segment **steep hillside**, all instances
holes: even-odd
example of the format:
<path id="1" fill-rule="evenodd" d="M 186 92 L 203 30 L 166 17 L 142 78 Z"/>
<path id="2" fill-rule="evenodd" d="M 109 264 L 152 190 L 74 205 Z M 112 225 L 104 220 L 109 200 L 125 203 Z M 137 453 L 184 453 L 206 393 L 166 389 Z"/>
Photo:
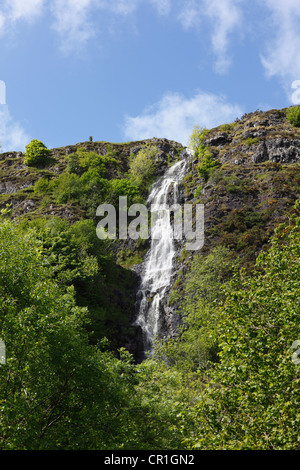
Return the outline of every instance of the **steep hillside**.
<path id="1" fill-rule="evenodd" d="M 190 163 L 180 190 L 182 203 L 205 204 L 205 244 L 200 253 L 186 251 L 184 242 L 178 243 L 173 282 L 169 290 L 170 298 L 166 300 L 166 316 L 171 315 L 174 320 L 166 329 L 174 335 L 179 320 L 184 315 L 181 304 L 193 260 L 199 256 L 206 257 L 214 247 L 222 246 L 228 249 L 230 259 L 239 261 L 241 266 L 251 269 L 259 252 L 266 247 L 276 225 L 287 219 L 288 212 L 300 195 L 300 130 L 288 121 L 285 109 L 251 113 L 234 122 L 201 132 L 201 150 Z M 109 202 L 116 205 L 120 195 L 128 195 L 130 201 L 144 202 L 152 182 L 178 158 L 184 147 L 180 144 L 163 139 L 150 139 L 146 141 L 117 144 L 101 142 L 86 142 L 51 150 L 48 162 L 41 167 L 28 167 L 24 162 L 24 154 L 12 152 L 0 155 L 0 207 L 6 214 L 24 227 L 56 221 L 55 236 L 60 236 L 84 219 L 96 225 L 96 208 L 100 203 Z M 140 273 L 143 268 L 143 258 L 149 246 L 149 241 L 118 241 L 105 245 L 97 239 L 94 231 L 96 247 L 86 249 L 90 256 L 98 256 L 99 271 L 93 275 L 89 274 L 87 283 L 81 271 L 75 275 L 72 263 L 70 269 L 73 274 L 67 283 L 74 285 L 80 304 L 89 306 L 92 318 L 92 341 L 107 335 L 115 347 L 124 346 L 138 356 L 141 346 L 141 340 L 137 331 L 131 327 L 135 315 L 134 304 Z M 142 149 L 157 149 L 152 154 L 154 170 L 147 179 L 137 183 L 130 172 L 130 163 Z M 61 255 L 60 248 L 54 248 L 54 241 L 48 242 L 43 245 Z M 57 219 L 67 224 L 58 229 Z"/>
<path id="2" fill-rule="evenodd" d="M 73 222 L 83 217 L 94 217 L 95 203 L 92 210 L 89 204 L 80 204 L 78 194 L 67 195 L 64 202 L 60 203 L 54 191 L 49 191 L 45 188 L 35 188 L 35 183 L 42 178 L 53 181 L 64 173 L 83 174 L 88 168 L 93 166 L 91 162 L 87 162 L 87 168 L 77 172 L 72 166 L 74 154 L 81 151 L 91 154 L 92 158 L 95 154 L 105 157 L 106 161 L 99 163 L 105 165 L 105 171 L 103 175 L 108 180 L 125 178 L 128 174 L 130 157 L 134 155 L 145 146 L 154 146 L 158 149 L 157 154 L 158 166 L 156 175 L 160 174 L 166 166 L 167 160 L 172 161 L 182 149 L 181 145 L 175 142 L 170 142 L 165 139 L 151 139 L 144 141 L 117 144 L 105 142 L 84 142 L 59 148 L 51 149 L 48 161 L 40 167 L 28 167 L 24 162 L 24 155 L 20 152 L 7 152 L 0 155 L 0 207 L 4 208 L 7 204 L 11 205 L 13 218 L 31 218 L 43 216 L 58 216 Z M 98 196 L 98 205 L 103 201 Z"/>

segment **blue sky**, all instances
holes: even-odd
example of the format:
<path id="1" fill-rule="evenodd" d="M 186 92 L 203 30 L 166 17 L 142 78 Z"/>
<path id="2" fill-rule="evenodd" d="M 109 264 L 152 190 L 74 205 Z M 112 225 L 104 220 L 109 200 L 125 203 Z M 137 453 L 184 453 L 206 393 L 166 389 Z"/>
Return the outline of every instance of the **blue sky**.
<path id="1" fill-rule="evenodd" d="M 165 137 L 186 144 L 195 125 L 211 128 L 226 122 L 231 122 L 246 112 L 286 107 L 297 103 L 292 83 L 300 79 L 300 0 L 162 0 L 0 0 L 0 80 L 6 84 L 6 96 L 0 86 L 0 140 L 2 151 L 23 150 L 33 137 L 42 140 L 48 148 L 52 148 L 85 141 L 89 139 L 119 142 L 155 137 Z"/>

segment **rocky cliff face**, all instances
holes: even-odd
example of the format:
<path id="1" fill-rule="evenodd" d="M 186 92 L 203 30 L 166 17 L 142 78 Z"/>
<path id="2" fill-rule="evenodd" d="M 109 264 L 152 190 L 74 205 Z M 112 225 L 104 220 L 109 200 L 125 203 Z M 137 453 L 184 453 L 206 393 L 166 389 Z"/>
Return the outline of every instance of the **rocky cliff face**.
<path id="1" fill-rule="evenodd" d="M 200 177 L 196 169 L 200 162 L 196 159 L 191 161 L 181 186 L 180 195 L 180 203 L 205 204 L 205 243 L 201 251 L 186 251 L 185 240 L 176 243 L 176 253 L 173 279 L 166 296 L 172 293 L 171 298 L 165 300 L 165 322 L 160 336 L 174 336 L 181 321 L 178 308 L 183 294 L 184 283 L 189 272 L 189 268 L 194 256 L 207 254 L 215 245 L 223 245 L 230 249 L 234 257 L 238 257 L 244 267 L 250 269 L 260 250 L 265 249 L 276 226 L 286 219 L 288 212 L 300 196 L 300 129 L 294 128 L 285 118 L 285 111 L 272 110 L 268 112 L 257 112 L 249 114 L 232 124 L 220 126 L 209 131 L 206 136 L 204 142 L 208 150 L 222 166 L 210 172 L 208 180 Z"/>
<path id="2" fill-rule="evenodd" d="M 0 154 L 0 210 L 8 204 L 12 206 L 12 218 L 46 216 L 58 216 L 67 219 L 72 223 L 86 215 L 75 201 L 61 206 L 52 200 L 46 201 L 41 205 L 41 198 L 34 191 L 34 185 L 41 177 L 53 179 L 65 172 L 67 168 L 68 156 L 75 153 L 79 148 L 89 152 L 94 152 L 100 155 L 113 154 L 117 162 L 117 167 L 110 170 L 107 179 L 122 177 L 126 174 L 129 168 L 129 158 L 138 152 L 144 145 L 157 146 L 157 159 L 158 167 L 157 176 L 161 175 L 168 164 L 175 159 L 183 148 L 181 144 L 165 139 L 152 138 L 142 141 L 119 144 L 104 142 L 84 142 L 64 147 L 51 149 L 49 163 L 43 168 L 31 168 L 25 165 L 23 152 L 8 152 Z"/>
<path id="3" fill-rule="evenodd" d="M 200 162 L 195 158 L 190 161 L 179 189 L 180 203 L 205 204 L 205 243 L 201 251 L 192 252 L 186 251 L 185 240 L 177 243 L 174 270 L 171 283 L 167 292 L 165 306 L 165 323 L 162 329 L 162 335 L 175 335 L 181 320 L 177 313 L 179 302 L 192 260 L 195 256 L 207 253 L 216 245 L 222 245 L 228 247 L 234 255 L 240 259 L 243 266 L 247 268 L 251 267 L 260 250 L 264 249 L 277 224 L 286 219 L 288 212 L 300 196 L 300 129 L 292 126 L 286 118 L 285 110 L 271 110 L 267 112 L 258 111 L 247 115 L 233 123 L 220 126 L 207 132 L 204 142 L 214 159 L 219 160 L 220 166 L 211 172 L 208 179 L 201 178 L 197 170 Z M 110 144 L 103 142 L 88 142 L 51 150 L 52 163 L 44 169 L 29 169 L 24 163 L 22 154 L 13 152 L 0 155 L 0 209 L 11 204 L 11 217 L 17 219 L 26 217 L 57 216 L 68 219 L 71 223 L 87 216 L 76 201 L 58 205 L 52 200 L 43 200 L 33 191 L 33 186 L 40 177 L 54 178 L 66 171 L 66 157 L 76 151 L 80 147 L 104 155 L 109 149 L 114 151 L 119 164 L 117 173 L 112 170 L 110 177 L 123 177 L 128 170 L 128 163 L 130 156 L 138 152 L 141 147 L 147 143 L 157 147 L 158 176 L 162 175 L 168 166 L 176 159 L 183 148 L 180 144 L 163 139 L 149 139 L 151 140 L 121 144 Z M 129 240 L 116 243 L 115 250 L 118 263 L 134 272 L 132 289 L 137 289 L 143 266 L 142 259 L 150 245 L 146 242 Z M 129 335 L 127 329 L 120 331 L 120 342 L 138 356 L 141 347 L 140 336 L 135 332 Z M 134 295 L 131 295 L 132 305 L 128 309 L 128 298 L 125 302 L 130 325 L 134 317 Z"/>

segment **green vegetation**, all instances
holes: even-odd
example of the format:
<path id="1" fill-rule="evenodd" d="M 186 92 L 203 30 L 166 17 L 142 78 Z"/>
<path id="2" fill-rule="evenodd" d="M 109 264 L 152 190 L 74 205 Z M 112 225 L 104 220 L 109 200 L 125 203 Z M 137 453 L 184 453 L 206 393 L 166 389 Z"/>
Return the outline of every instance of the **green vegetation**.
<path id="1" fill-rule="evenodd" d="M 220 167 L 220 163 L 212 157 L 212 154 L 207 150 L 206 149 L 203 153 L 199 154 L 200 159 L 200 163 L 197 168 L 197 170 L 200 176 L 206 181 L 208 180 L 213 170 L 214 170 L 219 167 Z"/>
<path id="2" fill-rule="evenodd" d="M 198 126 L 195 126 L 192 134 L 190 138 L 189 145 L 192 150 L 194 150 L 195 156 L 200 162 L 197 168 L 199 175 L 206 181 L 208 180 L 212 171 L 221 166 L 218 160 L 214 159 L 212 154 L 204 143 L 205 138 L 209 131 Z"/>
<path id="3" fill-rule="evenodd" d="M 106 155 L 100 155 L 94 152 L 87 152 L 82 149 L 78 149 L 76 153 L 69 155 L 67 159 L 67 170 L 57 177 L 50 179 L 43 177 L 36 181 L 34 188 L 35 193 L 39 195 L 51 195 L 56 204 L 66 204 L 70 202 L 78 202 L 91 218 L 94 215 L 99 204 L 106 203 L 117 205 L 120 196 L 126 196 L 130 205 L 134 203 L 142 201 L 141 191 L 138 184 L 126 178 L 115 177 L 115 173 L 118 171 L 119 163 L 113 151 L 108 151 Z"/>
<path id="4" fill-rule="evenodd" d="M 223 125 L 219 126 L 220 130 L 225 132 L 228 131 L 232 131 L 234 128 L 236 124 L 237 123 L 233 122 L 231 123 L 221 124 Z"/>
<path id="5" fill-rule="evenodd" d="M 180 325 L 177 337 L 156 341 L 154 355 L 141 363 L 135 362 L 136 347 L 139 343 L 139 331 L 133 325 L 136 288 L 140 278 L 131 268 L 145 257 L 149 241 L 99 240 L 96 236 L 95 208 L 104 201 L 117 206 L 119 196 L 127 196 L 129 204 L 144 201 L 150 185 L 160 171 L 161 150 L 156 145 L 143 142 L 127 144 L 88 143 L 88 148 L 55 149 L 55 159 L 49 160 L 49 151 L 32 166 L 24 166 L 19 157 L 0 160 L 0 172 L 2 188 L 0 219 L 0 338 L 6 344 L 6 363 L 0 365 L 0 450 L 15 450 L 300 450 L 299 364 L 293 360 L 293 344 L 300 339 L 299 281 L 300 271 L 300 202 L 294 203 L 299 197 L 299 163 L 268 162 L 235 164 L 242 146 L 244 159 L 256 139 L 243 139 L 245 121 L 218 127 L 217 131 L 240 133 L 231 145 L 208 146 L 218 134 L 196 126 L 190 140 L 195 156 L 191 169 L 184 180 L 187 201 L 196 199 L 207 206 L 207 242 L 199 254 L 184 250 L 177 254 L 178 269 L 169 298 L 169 307 L 174 307 Z M 261 120 L 261 112 L 246 117 L 254 122 Z M 170 164 L 178 149 L 169 153 L 164 165 Z M 275 137 L 281 133 L 274 127 L 271 131 Z M 285 115 L 277 115 L 287 127 Z"/>
<path id="6" fill-rule="evenodd" d="M 0 425 L 0 445 L 2 449 L 131 449 L 240 449 L 299 449 L 299 367 L 292 359 L 292 345 L 299 336 L 300 212 L 298 203 L 288 225 L 280 226 L 272 240 L 269 251 L 259 255 L 253 274 L 247 275 L 239 269 L 238 262 L 229 250 L 219 247 L 204 257 L 200 254 L 193 261 L 181 308 L 185 315 L 181 337 L 157 345 L 154 357 L 136 366 L 125 349 L 119 349 L 117 356 L 107 349 L 107 341 L 90 343 L 87 325 L 90 321 L 90 310 L 77 304 L 75 289 L 70 283 L 93 277 L 98 270 L 95 262 L 84 263 L 85 256 L 76 253 L 90 230 L 88 222 L 71 230 L 58 221 L 47 226 L 48 237 L 42 242 L 42 236 L 37 237 L 38 222 L 35 228 L 17 227 L 7 220 L 0 223 L 0 272 L 1 276 L 0 335 L 7 347 L 7 362 L 0 367 L 0 390 L 2 411 Z M 78 242 L 77 250 L 70 247 L 73 234 Z M 65 276 L 65 265 L 70 265 L 69 276 Z M 53 240 L 51 248 L 46 249 L 47 241 Z M 62 236 L 67 228 L 67 242 Z"/>
<path id="7" fill-rule="evenodd" d="M 300 127 L 300 106 L 296 106 L 298 107 L 294 107 L 287 110 L 286 114 L 287 118 L 294 127 Z"/>
<path id="8" fill-rule="evenodd" d="M 147 145 L 140 149 L 136 155 L 131 158 L 130 165 L 130 169 L 129 173 L 134 183 L 139 186 L 146 185 L 148 188 L 152 181 L 156 171 L 156 164 L 157 148 L 154 146 Z"/>
<path id="9" fill-rule="evenodd" d="M 209 131 L 208 129 L 200 127 L 201 126 L 194 126 L 194 128 L 189 140 L 189 147 L 195 152 L 196 156 L 198 156 L 198 152 L 202 150 L 205 150 L 205 146 L 203 143 L 204 140 Z"/>
<path id="10" fill-rule="evenodd" d="M 40 141 L 36 139 L 34 139 L 26 146 L 25 159 L 24 161 L 26 165 L 31 166 L 41 166 L 47 163 L 50 154 L 50 150 L 48 150 L 46 146 Z"/>
<path id="11" fill-rule="evenodd" d="M 259 142 L 258 138 L 248 138 L 243 141 L 241 142 L 243 143 L 249 147 L 252 145 L 257 144 Z"/>

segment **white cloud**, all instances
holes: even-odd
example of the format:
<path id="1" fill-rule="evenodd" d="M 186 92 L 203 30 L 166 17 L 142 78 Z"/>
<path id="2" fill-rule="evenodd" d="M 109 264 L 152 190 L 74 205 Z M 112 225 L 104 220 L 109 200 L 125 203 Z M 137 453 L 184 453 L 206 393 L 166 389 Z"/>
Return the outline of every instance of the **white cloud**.
<path id="1" fill-rule="evenodd" d="M 150 1 L 154 6 L 156 8 L 159 15 L 166 15 L 170 13 L 171 9 L 171 0 L 150 0 Z"/>
<path id="2" fill-rule="evenodd" d="M 183 5 L 178 16 L 178 20 L 179 20 L 184 29 L 190 29 L 199 27 L 201 23 L 203 12 L 202 3 L 196 0 L 185 0 Z"/>
<path id="3" fill-rule="evenodd" d="M 61 49 L 66 53 L 82 48 L 87 45 L 88 41 L 92 38 L 96 36 L 100 29 L 99 24 L 94 20 L 94 16 L 97 11 L 105 12 L 115 16 L 120 16 L 125 17 L 131 14 L 135 11 L 142 0 L 54 0 L 51 6 L 51 10 L 54 17 L 53 27 L 59 35 L 61 39 Z"/>
<path id="4" fill-rule="evenodd" d="M 6 0 L 6 9 L 9 20 L 16 21 L 21 19 L 29 21 L 33 20 L 41 14 L 44 4 L 44 0 Z"/>
<path id="5" fill-rule="evenodd" d="M 10 114 L 7 105 L 1 105 L 0 108 L 0 152 L 17 151 L 25 151 L 25 145 L 27 145 L 30 140 L 26 133 L 20 124 L 14 121 Z"/>
<path id="6" fill-rule="evenodd" d="M 33 21 L 41 15 L 46 0 L 5 0 L 2 4 L 0 11 L 0 34 L 5 33 L 9 27 L 16 24 L 17 22 L 21 20 L 29 22 Z"/>
<path id="7" fill-rule="evenodd" d="M 53 27 L 61 37 L 61 49 L 67 53 L 75 48 L 85 46 L 89 39 L 95 35 L 95 31 L 91 21 L 89 18 L 90 12 L 94 2 L 93 0 L 55 0 L 51 6 L 51 10 L 54 16 L 54 22 Z"/>
<path id="8" fill-rule="evenodd" d="M 211 42 L 213 50 L 216 56 L 216 71 L 221 74 L 227 72 L 231 62 L 228 53 L 230 42 L 230 35 L 241 29 L 243 21 L 243 15 L 241 6 L 242 0 L 185 0 L 178 18 L 182 25 L 186 29 L 196 29 L 200 30 L 203 23 L 209 20 L 209 24 L 211 32 Z"/>
<path id="9" fill-rule="evenodd" d="M 300 79 L 300 30 L 299 26 L 300 18 L 300 4 L 299 0 L 264 0 L 264 3 L 271 12 L 271 23 L 274 34 L 270 35 L 270 39 L 267 46 L 266 52 L 260 57 L 268 77 L 272 77 L 276 76 L 280 78 L 289 96 L 292 94 L 291 85 L 293 80 Z"/>
<path id="10" fill-rule="evenodd" d="M 139 140 L 147 138 L 158 137 L 174 140 L 186 145 L 194 126 L 197 125 L 204 127 L 211 128 L 226 122 L 231 122 L 243 113 L 239 105 L 228 103 L 224 97 L 199 91 L 192 98 L 187 98 L 177 93 L 168 93 L 156 104 L 146 109 L 141 115 L 134 117 L 127 116 L 125 119 L 124 131 L 125 137 L 134 140 Z"/>
<path id="11" fill-rule="evenodd" d="M 240 0 L 222 0 L 221 2 L 218 0 L 205 0 L 204 4 L 206 15 L 211 19 L 213 23 L 212 46 L 217 58 L 216 65 L 217 71 L 220 73 L 226 72 L 230 65 L 230 60 L 228 56 L 229 42 L 229 36 L 241 26 L 242 22 L 242 12 L 239 6 Z"/>
<path id="12" fill-rule="evenodd" d="M 108 2 L 107 0 L 105 7 L 109 9 L 113 12 L 122 15 L 127 15 L 132 13 L 135 11 L 141 0 L 114 0 L 116 1 L 109 0 Z"/>

